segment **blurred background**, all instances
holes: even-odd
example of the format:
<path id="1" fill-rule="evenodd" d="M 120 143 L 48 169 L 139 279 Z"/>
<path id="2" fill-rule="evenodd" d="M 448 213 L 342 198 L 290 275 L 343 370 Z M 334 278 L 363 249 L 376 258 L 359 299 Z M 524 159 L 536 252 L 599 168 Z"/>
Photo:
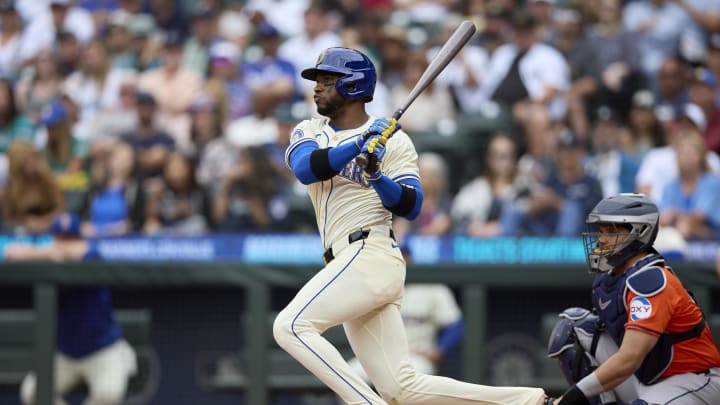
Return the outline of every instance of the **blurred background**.
<path id="1" fill-rule="evenodd" d="M 566 384 L 543 353 L 553 316 L 567 306 L 590 306 L 590 284 L 580 239 L 586 214 L 602 197 L 624 192 L 646 192 L 661 210 L 658 246 L 695 292 L 708 318 L 720 326 L 720 287 L 715 272 L 720 230 L 720 1 L 709 0 L 0 0 L 0 404 L 20 404 L 41 391 L 53 361 L 55 384 L 69 403 L 205 404 L 334 404 L 335 398 L 275 346 L 270 333 L 271 318 L 322 263 L 313 209 L 305 189 L 285 166 L 284 155 L 294 125 L 317 115 L 311 96 L 313 83 L 298 76 L 328 46 L 354 47 L 370 55 L 379 75 L 369 114 L 388 117 L 397 108 L 453 30 L 466 19 L 479 29 L 468 44 L 402 117 L 402 125 L 416 143 L 425 199 L 420 217 L 411 223 L 397 218 L 394 230 L 409 257 L 408 282 L 447 284 L 461 311 L 464 333 L 432 360 L 440 374 L 482 383 L 535 385 L 558 391 Z M 84 361 L 110 347 L 116 357 L 89 367 Z M 340 329 L 327 335 L 351 356 Z M 449 323 L 440 323 L 432 334 L 440 336 Z M 50 404 L 49 391 L 38 399 Z"/>

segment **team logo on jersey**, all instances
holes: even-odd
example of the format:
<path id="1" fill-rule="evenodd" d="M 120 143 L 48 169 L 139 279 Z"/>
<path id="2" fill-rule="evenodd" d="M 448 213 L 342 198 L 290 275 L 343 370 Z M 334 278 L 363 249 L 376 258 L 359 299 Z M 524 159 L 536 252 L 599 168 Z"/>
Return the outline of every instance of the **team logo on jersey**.
<path id="1" fill-rule="evenodd" d="M 339 176 L 368 188 L 370 187 L 369 181 L 363 174 L 364 169 L 358 165 L 352 160 L 338 173 L 338 177 Z"/>
<path id="2" fill-rule="evenodd" d="M 304 132 L 300 129 L 296 129 L 293 133 L 291 137 L 290 142 L 291 144 L 296 142 L 304 137 Z"/>
<path id="3" fill-rule="evenodd" d="M 631 320 L 636 321 L 641 320 L 649 318 L 652 313 L 652 305 L 649 300 L 644 297 L 635 297 L 631 302 L 629 308 Z"/>

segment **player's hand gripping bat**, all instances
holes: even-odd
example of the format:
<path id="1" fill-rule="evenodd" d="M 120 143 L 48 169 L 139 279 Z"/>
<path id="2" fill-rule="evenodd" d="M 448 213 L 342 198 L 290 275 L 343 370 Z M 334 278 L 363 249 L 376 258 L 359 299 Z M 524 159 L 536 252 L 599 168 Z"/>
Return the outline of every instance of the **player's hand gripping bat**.
<path id="1" fill-rule="evenodd" d="M 394 113 L 392 117 L 398 120 L 422 91 L 427 88 L 430 84 L 449 63 L 469 40 L 476 31 L 475 25 L 469 21 L 464 21 L 458 27 L 429 64 L 403 103 Z M 364 152 L 355 157 L 356 164 L 364 168 L 371 168 L 371 173 L 375 163 L 372 155 Z"/>

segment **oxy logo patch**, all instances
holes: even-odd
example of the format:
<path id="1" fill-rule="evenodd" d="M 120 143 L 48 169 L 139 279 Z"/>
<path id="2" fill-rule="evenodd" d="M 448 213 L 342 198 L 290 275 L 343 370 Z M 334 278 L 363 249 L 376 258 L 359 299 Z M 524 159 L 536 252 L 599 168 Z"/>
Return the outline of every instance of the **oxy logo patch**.
<path id="1" fill-rule="evenodd" d="M 643 297 L 635 297 L 631 302 L 629 308 L 631 320 L 636 321 L 641 320 L 649 318 L 652 313 L 652 305 L 649 300 Z"/>

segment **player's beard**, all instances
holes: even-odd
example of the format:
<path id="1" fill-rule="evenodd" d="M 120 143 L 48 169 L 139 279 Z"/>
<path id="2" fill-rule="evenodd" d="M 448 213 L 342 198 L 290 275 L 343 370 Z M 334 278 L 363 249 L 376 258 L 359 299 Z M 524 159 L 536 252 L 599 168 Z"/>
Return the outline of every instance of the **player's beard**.
<path id="1" fill-rule="evenodd" d="M 344 105 L 343 98 L 339 97 L 331 97 L 325 102 L 317 102 L 316 104 L 318 113 L 323 116 L 330 118 L 336 117 L 341 110 Z"/>

